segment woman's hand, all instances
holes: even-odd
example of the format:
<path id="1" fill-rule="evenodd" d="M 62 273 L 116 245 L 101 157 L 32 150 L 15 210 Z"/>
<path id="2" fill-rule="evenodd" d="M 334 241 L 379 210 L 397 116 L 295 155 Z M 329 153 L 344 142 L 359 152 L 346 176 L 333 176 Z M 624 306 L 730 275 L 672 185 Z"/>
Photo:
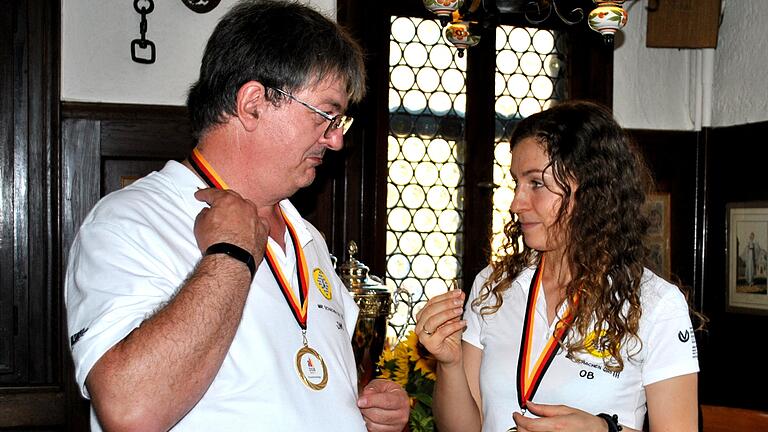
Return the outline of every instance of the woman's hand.
<path id="1" fill-rule="evenodd" d="M 464 293 L 460 290 L 451 290 L 444 294 L 434 297 L 428 301 L 424 308 L 417 315 L 415 330 L 421 344 L 435 357 L 437 361 L 446 364 L 458 364 L 462 357 L 461 335 L 467 323 L 460 318 L 463 312 Z"/>
<path id="2" fill-rule="evenodd" d="M 604 432 L 608 431 L 608 426 L 605 420 L 601 418 L 583 411 L 564 405 L 552 405 L 536 404 L 529 401 L 527 407 L 530 412 L 540 417 L 536 418 L 526 417 L 519 413 L 513 413 L 513 418 L 516 424 L 518 432 Z M 623 431 L 627 432 L 632 431 L 624 426 Z"/>

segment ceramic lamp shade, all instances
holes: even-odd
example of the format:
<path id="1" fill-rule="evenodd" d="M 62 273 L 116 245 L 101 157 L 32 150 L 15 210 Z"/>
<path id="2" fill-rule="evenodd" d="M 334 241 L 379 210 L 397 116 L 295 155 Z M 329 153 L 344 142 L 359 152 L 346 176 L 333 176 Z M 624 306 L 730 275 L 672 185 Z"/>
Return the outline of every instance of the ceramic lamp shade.
<path id="1" fill-rule="evenodd" d="M 480 40 L 480 36 L 471 33 L 469 23 L 465 21 L 455 21 L 446 26 L 444 33 L 444 38 L 459 49 L 459 56 L 463 58 L 463 50 L 478 44 Z"/>
<path id="2" fill-rule="evenodd" d="M 588 23 L 591 29 L 603 35 L 607 42 L 612 42 L 614 34 L 621 28 L 625 26 L 628 18 L 628 14 L 621 6 L 622 2 L 598 2 L 598 6 L 589 13 L 588 18 Z"/>
<path id="3" fill-rule="evenodd" d="M 458 10 L 462 5 L 464 1 L 462 0 L 423 0 L 424 7 L 433 13 L 442 18 L 449 19 L 454 11 Z"/>

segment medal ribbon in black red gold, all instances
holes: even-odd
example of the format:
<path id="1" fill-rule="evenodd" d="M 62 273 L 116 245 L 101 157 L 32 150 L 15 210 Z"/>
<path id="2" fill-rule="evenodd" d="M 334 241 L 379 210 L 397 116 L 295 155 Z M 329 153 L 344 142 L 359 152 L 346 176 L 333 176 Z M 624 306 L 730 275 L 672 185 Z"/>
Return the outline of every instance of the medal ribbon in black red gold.
<path id="1" fill-rule="evenodd" d="M 299 285 L 298 300 L 294 291 L 291 287 L 290 280 L 282 271 L 274 253 L 269 245 L 267 245 L 265 256 L 269 267 L 290 307 L 295 318 L 302 330 L 306 330 L 307 322 L 309 275 L 308 268 L 305 256 L 294 227 L 281 211 L 281 214 L 287 227 L 293 246 L 295 254 Z"/>
<path id="2" fill-rule="evenodd" d="M 197 148 L 194 148 L 189 159 L 191 165 L 198 174 L 210 187 L 224 190 L 229 189 L 228 185 L 223 180 L 202 155 Z"/>
<path id="3" fill-rule="evenodd" d="M 283 219 L 287 227 L 295 252 L 299 284 L 298 299 L 290 284 L 290 279 L 282 271 L 276 256 L 271 247 L 267 245 L 265 256 L 269 267 L 287 302 L 297 322 L 302 330 L 306 330 L 308 303 L 309 274 L 305 256 L 294 227 L 280 210 Z M 195 147 L 189 159 L 191 165 L 210 187 L 225 190 L 230 188 Z"/>
<path id="4" fill-rule="evenodd" d="M 541 278 L 543 277 L 544 259 L 543 254 L 531 283 L 528 294 L 525 318 L 522 332 L 517 374 L 517 385 L 518 401 L 521 409 L 525 409 L 527 401 L 532 399 L 547 370 L 554 358 L 558 347 L 570 323 L 573 319 L 569 312 L 559 321 L 553 334 L 550 338 L 534 364 L 532 364 L 533 358 L 534 319 L 537 299 L 541 290 Z"/>

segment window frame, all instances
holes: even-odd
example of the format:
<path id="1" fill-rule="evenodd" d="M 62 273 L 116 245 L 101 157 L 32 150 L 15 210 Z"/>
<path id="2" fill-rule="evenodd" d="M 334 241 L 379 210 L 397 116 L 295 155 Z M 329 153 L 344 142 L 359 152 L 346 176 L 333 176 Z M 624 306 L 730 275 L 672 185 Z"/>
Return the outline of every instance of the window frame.
<path id="1" fill-rule="evenodd" d="M 386 274 L 387 186 L 387 137 L 389 129 L 389 115 L 387 101 L 389 86 L 389 45 L 390 15 L 435 19 L 418 0 L 406 2 L 361 2 L 353 0 L 338 0 L 337 21 L 352 33 L 364 49 L 368 79 L 368 92 L 364 100 L 350 109 L 357 122 L 345 138 L 346 149 L 333 164 L 335 168 L 325 198 L 318 197 L 319 202 L 330 201 L 333 212 L 324 216 L 327 206 L 312 216 L 322 220 L 332 253 L 340 260 L 346 259 L 346 245 L 353 239 L 359 246 L 358 258 L 371 268 L 371 274 L 382 276 Z M 465 121 L 465 140 L 473 146 L 465 158 L 465 202 L 464 217 L 464 239 L 489 239 L 491 234 L 492 200 L 492 170 L 495 131 L 494 88 L 486 83 L 494 82 L 495 66 L 495 48 L 493 33 L 496 29 L 490 28 L 478 45 L 467 50 L 467 73 L 466 90 L 468 94 Z M 604 45 L 601 36 L 587 28 L 586 18 L 574 26 L 568 26 L 554 17 L 535 27 L 521 15 L 501 15 L 500 24 L 556 29 L 566 33 L 566 87 L 569 98 L 587 99 L 611 106 L 613 85 L 613 48 Z M 487 264 L 490 253 L 490 244 L 478 248 L 478 241 L 465 241 L 461 269 L 463 290 L 468 291 L 476 274 Z M 589 2 L 580 2 L 586 16 L 594 5 Z"/>

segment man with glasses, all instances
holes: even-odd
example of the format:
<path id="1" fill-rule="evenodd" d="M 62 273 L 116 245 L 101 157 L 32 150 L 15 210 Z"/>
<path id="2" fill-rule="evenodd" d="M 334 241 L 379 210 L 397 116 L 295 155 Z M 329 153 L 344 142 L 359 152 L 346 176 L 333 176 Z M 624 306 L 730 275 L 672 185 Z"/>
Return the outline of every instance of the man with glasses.
<path id="1" fill-rule="evenodd" d="M 339 150 L 353 119 L 344 114 L 349 102 L 359 101 L 365 89 L 361 49 L 341 28 L 311 9 L 293 2 L 248 0 L 233 7 L 219 22 L 205 49 L 199 80 L 189 91 L 188 106 L 197 146 L 183 163 L 169 161 L 164 168 L 101 200 L 86 218 L 72 246 L 65 285 L 71 348 L 82 393 L 93 401 L 92 429 L 243 431 L 401 431 L 408 417 L 408 398 L 402 387 L 390 381 L 374 380 L 359 392 L 351 342 L 358 308 L 335 273 L 327 248 L 319 232 L 299 215 L 287 198 L 312 182 L 326 150 Z"/>

